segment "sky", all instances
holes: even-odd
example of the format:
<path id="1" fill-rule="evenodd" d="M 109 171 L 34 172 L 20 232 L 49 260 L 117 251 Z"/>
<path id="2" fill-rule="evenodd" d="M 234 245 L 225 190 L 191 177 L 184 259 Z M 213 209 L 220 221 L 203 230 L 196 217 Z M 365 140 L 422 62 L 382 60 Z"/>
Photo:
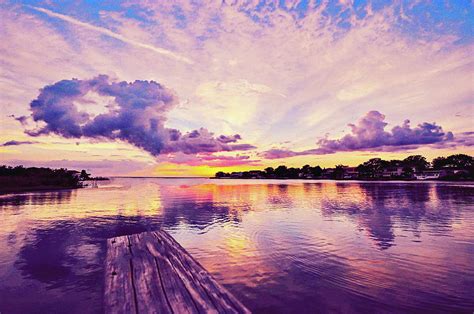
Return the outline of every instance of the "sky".
<path id="1" fill-rule="evenodd" d="M 61 167 L 88 170 L 96 175 L 159 176 L 209 176 L 218 171 L 238 171 L 283 165 L 300 167 L 306 164 L 330 167 L 339 164 L 355 166 L 371 158 L 401 159 L 414 154 L 422 154 L 428 159 L 457 153 L 474 154 L 474 6 L 472 1 L 306 1 L 78 1 L 3 1 L 0 8 L 0 163 L 10 165 Z"/>

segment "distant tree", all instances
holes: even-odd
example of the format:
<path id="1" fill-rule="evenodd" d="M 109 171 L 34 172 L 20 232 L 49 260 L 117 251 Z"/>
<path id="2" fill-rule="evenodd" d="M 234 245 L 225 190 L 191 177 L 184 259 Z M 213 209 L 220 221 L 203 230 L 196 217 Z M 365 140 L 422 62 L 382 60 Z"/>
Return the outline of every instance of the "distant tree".
<path id="1" fill-rule="evenodd" d="M 402 172 L 402 176 L 406 178 L 410 178 L 412 177 L 414 172 L 412 167 L 406 166 L 404 166 Z"/>
<path id="2" fill-rule="evenodd" d="M 279 165 L 275 170 L 275 175 L 280 178 L 282 178 L 287 177 L 288 173 L 288 170 L 286 166 L 282 165 Z"/>
<path id="3" fill-rule="evenodd" d="M 388 161 L 388 166 L 391 167 L 398 167 L 403 166 L 403 161 L 401 160 L 392 160 Z"/>
<path id="4" fill-rule="evenodd" d="M 474 158 L 470 156 L 463 154 L 457 154 L 449 156 L 446 159 L 446 166 L 465 169 L 468 169 L 474 166 Z"/>
<path id="5" fill-rule="evenodd" d="M 14 167 L 0 166 L 0 190 L 34 188 L 42 188 L 46 187 L 53 188 L 74 188 L 80 186 L 78 177 L 66 169 L 56 169 L 32 167 L 28 168 L 21 166 Z"/>
<path id="6" fill-rule="evenodd" d="M 299 168 L 297 168 L 292 167 L 287 169 L 287 177 L 290 178 L 299 178 L 299 175 L 301 171 Z"/>
<path id="7" fill-rule="evenodd" d="M 376 178 L 380 176 L 385 168 L 388 166 L 388 162 L 383 160 L 380 158 L 373 158 L 369 160 L 358 166 L 357 169 L 361 177 L 374 178 Z"/>
<path id="8" fill-rule="evenodd" d="M 81 170 L 80 176 L 79 176 L 81 180 L 89 180 L 90 178 L 90 174 L 85 171 L 87 170 Z"/>
<path id="9" fill-rule="evenodd" d="M 267 177 L 272 177 L 275 173 L 275 171 L 273 167 L 269 167 L 265 168 L 265 173 Z"/>
<path id="10" fill-rule="evenodd" d="M 426 159 L 426 158 L 420 155 L 413 155 L 408 157 L 403 160 L 403 164 L 404 166 L 413 167 L 418 171 L 425 170 L 429 165 L 429 164 Z"/>
<path id="11" fill-rule="evenodd" d="M 320 177 L 322 176 L 322 172 L 323 172 L 322 168 L 318 165 L 319 166 L 313 167 L 311 168 L 311 172 L 314 177 Z"/>
<path id="12" fill-rule="evenodd" d="M 337 165 L 335 168 L 333 175 L 334 175 L 334 179 L 343 179 L 344 175 L 344 166 L 342 165 Z"/>
<path id="13" fill-rule="evenodd" d="M 435 169 L 441 169 L 445 167 L 447 162 L 445 157 L 436 157 L 438 158 L 434 158 L 432 162 L 432 167 Z"/>
<path id="14" fill-rule="evenodd" d="M 221 178 L 225 177 L 225 173 L 222 171 L 220 171 L 216 173 L 215 176 L 217 178 Z"/>

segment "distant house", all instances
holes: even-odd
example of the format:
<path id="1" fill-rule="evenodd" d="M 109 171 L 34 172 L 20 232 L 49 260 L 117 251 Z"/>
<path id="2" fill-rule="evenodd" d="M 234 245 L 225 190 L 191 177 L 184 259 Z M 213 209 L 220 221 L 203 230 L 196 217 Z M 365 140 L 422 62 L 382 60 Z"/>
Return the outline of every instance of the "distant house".
<path id="1" fill-rule="evenodd" d="M 359 177 L 359 173 L 357 167 L 347 167 L 347 166 L 343 168 L 343 179 L 356 179 Z"/>
<path id="2" fill-rule="evenodd" d="M 453 175 L 460 174 L 468 174 L 469 172 L 469 171 L 465 169 L 453 168 L 445 167 L 447 168 L 443 168 L 443 172 L 444 170 L 447 176 L 448 175 L 455 174 Z"/>
<path id="3" fill-rule="evenodd" d="M 324 170 L 323 168 L 322 174 L 322 178 L 326 178 L 326 179 L 330 178 L 334 178 L 333 177 L 335 170 L 335 168 L 325 168 Z"/>
<path id="4" fill-rule="evenodd" d="M 435 180 L 440 178 L 446 175 L 446 172 L 443 170 L 439 170 L 429 169 L 427 170 L 422 171 L 418 172 L 415 172 L 414 176 L 416 179 L 417 180 Z"/>
<path id="5" fill-rule="evenodd" d="M 260 179 L 264 178 L 264 177 L 265 172 L 264 171 L 256 170 L 252 170 L 248 172 L 249 177 L 253 179 Z"/>
<path id="6" fill-rule="evenodd" d="M 313 179 L 316 177 L 311 173 L 299 173 L 299 178 L 308 179 Z"/>
<path id="7" fill-rule="evenodd" d="M 403 173 L 403 167 L 399 166 L 397 167 L 391 167 L 384 169 L 381 176 L 383 177 L 381 178 L 392 178 L 401 177 Z"/>
<path id="8" fill-rule="evenodd" d="M 242 178 L 243 176 L 243 172 L 232 172 L 230 175 L 231 178 Z"/>
<path id="9" fill-rule="evenodd" d="M 440 177 L 452 176 L 467 175 L 469 174 L 469 171 L 465 169 L 463 169 L 452 167 L 445 167 L 440 170 Z"/>

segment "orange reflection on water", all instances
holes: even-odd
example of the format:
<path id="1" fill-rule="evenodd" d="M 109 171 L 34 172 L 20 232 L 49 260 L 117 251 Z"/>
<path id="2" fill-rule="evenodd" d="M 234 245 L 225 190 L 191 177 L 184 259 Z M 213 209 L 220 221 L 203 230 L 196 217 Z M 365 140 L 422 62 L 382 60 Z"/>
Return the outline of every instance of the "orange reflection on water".
<path id="1" fill-rule="evenodd" d="M 83 265 L 102 265 L 103 241 L 107 237 L 163 228 L 168 231 L 221 282 L 252 308 L 279 309 L 320 307 L 340 311 L 354 307 L 366 309 L 376 306 L 403 311 L 419 311 L 421 305 L 453 312 L 471 305 L 474 277 L 473 255 L 474 221 L 474 185 L 443 183 L 354 182 L 310 181 L 175 179 L 133 179 L 117 178 L 97 189 L 85 189 L 63 192 L 28 193 L 14 197 L 6 196 L 0 198 L 0 279 L 14 272 L 16 265 L 33 264 L 17 278 L 43 279 L 35 271 L 38 262 L 64 267 L 71 255 Z M 58 260 L 38 260 L 38 248 L 51 251 Z M 60 237 L 60 245 L 47 244 Z"/>

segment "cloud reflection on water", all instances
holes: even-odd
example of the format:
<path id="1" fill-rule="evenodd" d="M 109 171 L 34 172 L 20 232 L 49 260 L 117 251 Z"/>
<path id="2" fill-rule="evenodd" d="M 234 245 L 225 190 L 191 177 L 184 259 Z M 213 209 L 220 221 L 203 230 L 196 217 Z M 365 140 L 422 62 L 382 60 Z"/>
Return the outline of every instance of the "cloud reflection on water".
<path id="1" fill-rule="evenodd" d="M 329 311 L 352 311 L 363 312 L 375 306 L 382 310 L 401 311 L 426 309 L 458 311 L 472 306 L 474 281 L 473 253 L 474 207 L 474 187 L 441 183 L 402 183 L 263 181 L 170 180 L 156 179 L 114 179 L 107 187 L 71 191 L 30 193 L 0 197 L 0 214 L 3 222 L 0 234 L 0 303 L 9 312 L 28 312 L 36 308 L 47 310 L 58 307 L 78 307 L 92 312 L 101 311 L 102 269 L 106 238 L 162 228 L 167 230 L 225 285 L 255 311 L 295 311 L 314 308 Z"/>

